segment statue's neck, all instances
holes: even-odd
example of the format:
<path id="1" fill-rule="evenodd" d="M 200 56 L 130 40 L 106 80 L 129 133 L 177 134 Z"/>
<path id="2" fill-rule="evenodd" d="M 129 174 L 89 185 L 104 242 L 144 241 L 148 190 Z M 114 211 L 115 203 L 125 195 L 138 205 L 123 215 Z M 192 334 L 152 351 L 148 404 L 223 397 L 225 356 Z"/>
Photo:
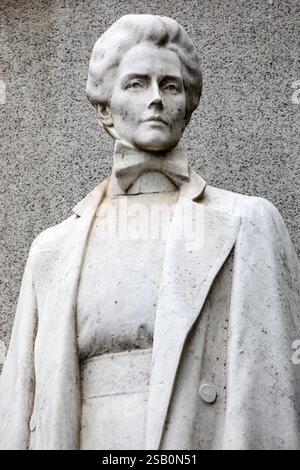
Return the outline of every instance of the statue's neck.
<path id="1" fill-rule="evenodd" d="M 178 189 L 169 178 L 160 172 L 156 171 L 148 171 L 140 175 L 133 184 L 128 190 L 127 192 L 123 191 L 120 187 L 117 179 L 113 170 L 112 172 L 107 193 L 108 197 L 109 196 L 124 194 L 132 195 L 137 194 L 156 193 L 163 192 L 167 192 L 174 191 Z"/>
<path id="2" fill-rule="evenodd" d="M 127 195 L 167 192 L 176 191 L 178 188 L 168 177 L 160 171 L 152 170 L 145 171 L 139 175 L 127 191 L 121 189 L 116 173 L 117 159 L 120 158 L 115 148 L 113 159 L 112 173 L 111 175 L 107 193 L 108 196 L 120 195 L 129 194 Z M 141 151 L 136 148 L 131 147 L 127 150 L 134 154 L 136 161 L 142 163 L 145 157 L 152 159 L 157 159 L 157 156 L 152 154 L 149 152 Z M 126 157 L 127 148 L 126 145 L 121 148 L 123 153 Z M 128 167 L 128 172 L 134 171 L 134 167 Z"/>

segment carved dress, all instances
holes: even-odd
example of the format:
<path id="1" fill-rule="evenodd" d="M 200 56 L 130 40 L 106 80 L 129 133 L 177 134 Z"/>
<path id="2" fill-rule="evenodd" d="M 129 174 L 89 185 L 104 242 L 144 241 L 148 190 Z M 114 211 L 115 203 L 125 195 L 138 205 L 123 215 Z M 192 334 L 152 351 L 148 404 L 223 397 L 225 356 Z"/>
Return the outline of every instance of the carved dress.
<path id="1" fill-rule="evenodd" d="M 82 390 L 81 449 L 145 449 L 146 418 L 148 394 L 151 371 L 151 362 L 154 327 L 166 238 L 174 206 L 178 197 L 178 190 L 172 192 L 125 195 L 105 199 L 100 205 L 91 228 L 81 275 L 78 300 L 78 345 L 81 364 Z"/>

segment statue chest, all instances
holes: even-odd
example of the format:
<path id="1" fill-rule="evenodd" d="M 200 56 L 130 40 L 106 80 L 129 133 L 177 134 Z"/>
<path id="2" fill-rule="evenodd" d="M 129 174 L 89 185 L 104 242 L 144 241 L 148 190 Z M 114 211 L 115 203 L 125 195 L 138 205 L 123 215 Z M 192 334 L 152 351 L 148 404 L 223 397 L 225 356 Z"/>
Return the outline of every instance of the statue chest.
<path id="1" fill-rule="evenodd" d="M 149 195 L 125 196 L 110 200 L 101 204 L 91 228 L 81 273 L 77 307 L 78 349 L 82 360 L 101 354 L 152 348 L 154 326 L 166 241 L 175 194 Z"/>

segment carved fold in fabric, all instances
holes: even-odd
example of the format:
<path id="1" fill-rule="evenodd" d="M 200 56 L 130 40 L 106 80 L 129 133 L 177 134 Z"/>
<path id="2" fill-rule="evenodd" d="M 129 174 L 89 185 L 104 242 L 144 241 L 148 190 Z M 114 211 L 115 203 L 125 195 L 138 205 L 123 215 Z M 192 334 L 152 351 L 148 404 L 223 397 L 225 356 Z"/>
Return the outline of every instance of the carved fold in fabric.
<path id="1" fill-rule="evenodd" d="M 141 174 L 148 171 L 159 171 L 166 175 L 178 188 L 185 182 L 189 182 L 189 172 L 187 155 L 184 148 L 175 148 L 171 151 L 165 154 L 159 155 L 153 155 L 125 145 L 118 140 L 115 145 L 113 170 L 116 176 L 121 189 L 126 192 L 134 183 Z"/>

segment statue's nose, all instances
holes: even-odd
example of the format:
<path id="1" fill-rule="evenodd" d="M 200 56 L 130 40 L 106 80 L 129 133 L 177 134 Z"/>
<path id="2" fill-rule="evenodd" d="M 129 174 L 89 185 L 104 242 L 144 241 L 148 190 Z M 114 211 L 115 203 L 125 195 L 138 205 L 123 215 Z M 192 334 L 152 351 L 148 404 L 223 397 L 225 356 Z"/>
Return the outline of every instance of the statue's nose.
<path id="1" fill-rule="evenodd" d="M 151 89 L 151 96 L 148 107 L 150 108 L 152 106 L 162 106 L 163 102 L 162 103 L 162 98 L 160 90 L 158 85 L 156 82 L 152 84 Z"/>

